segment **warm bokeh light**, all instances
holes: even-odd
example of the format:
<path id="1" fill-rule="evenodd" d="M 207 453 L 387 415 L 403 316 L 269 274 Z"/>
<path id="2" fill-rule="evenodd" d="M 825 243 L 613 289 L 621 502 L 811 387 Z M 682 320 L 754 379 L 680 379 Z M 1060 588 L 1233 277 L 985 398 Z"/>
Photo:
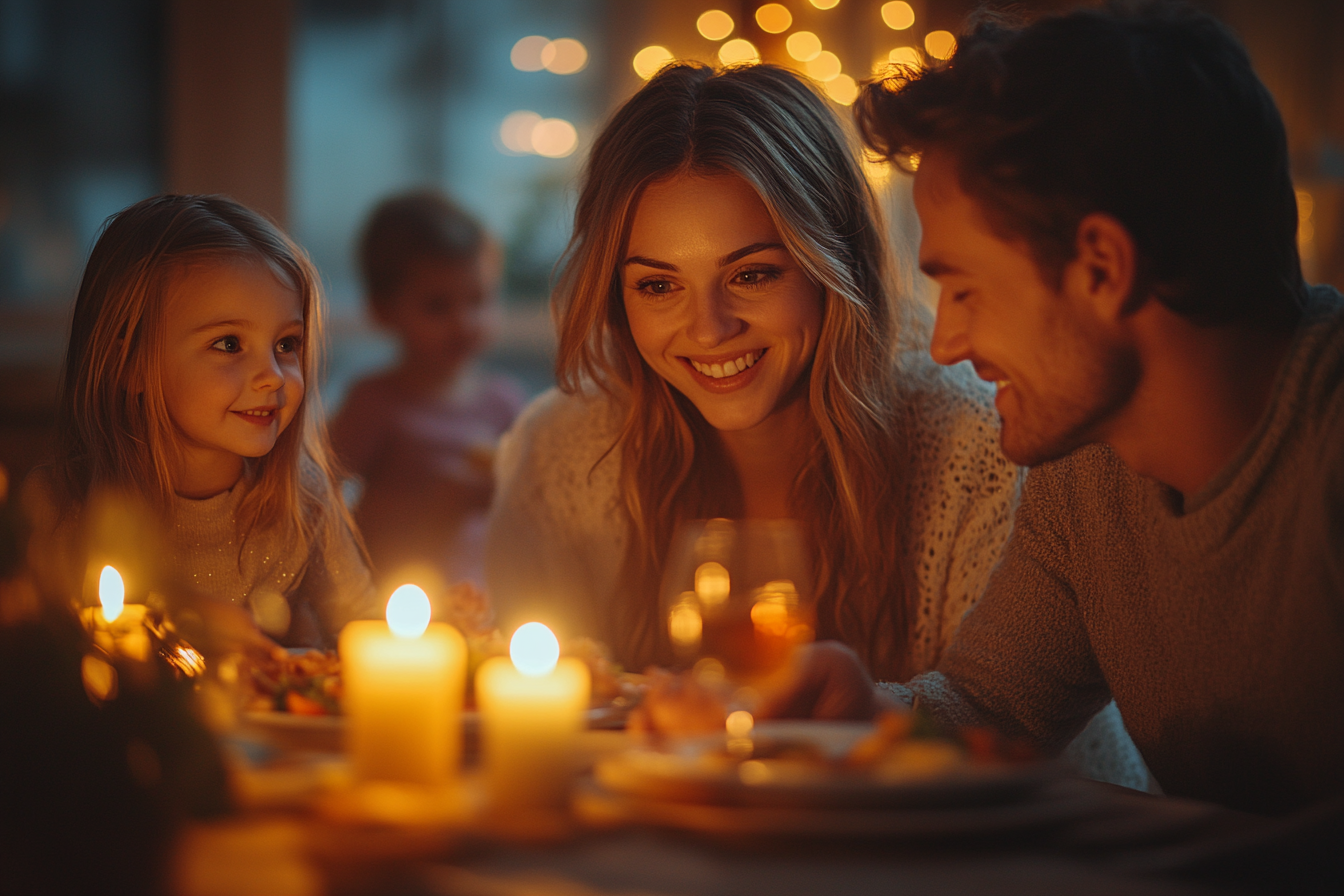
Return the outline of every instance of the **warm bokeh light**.
<path id="1" fill-rule="evenodd" d="M 531 139 L 533 151 L 542 156 L 550 158 L 562 158 L 571 155 L 577 147 L 578 135 L 574 125 L 563 119 L 551 118 L 540 121 L 532 131 Z"/>
<path id="2" fill-rule="evenodd" d="M 537 113 L 527 110 L 520 110 L 512 113 L 503 120 L 500 129 L 500 139 L 505 148 L 512 152 L 523 154 L 532 152 L 532 134 L 537 125 L 542 121 L 542 117 Z"/>
<path id="3" fill-rule="evenodd" d="M 756 21 L 763 31 L 773 34 L 783 33 L 792 25 L 792 15 L 786 7 L 778 3 L 769 3 L 757 8 L 755 15 Z"/>
<path id="4" fill-rule="evenodd" d="M 786 48 L 791 57 L 801 62 L 806 62 L 816 58 L 821 53 L 823 48 L 820 39 L 811 31 L 798 31 L 788 36 L 786 40 Z"/>
<path id="5" fill-rule="evenodd" d="M 857 99 L 859 91 L 857 83 L 850 75 L 840 74 L 834 78 L 823 83 L 824 89 L 831 99 L 842 105 L 850 105 Z"/>
<path id="6" fill-rule="evenodd" d="M 426 631 L 431 618 L 431 605 L 428 597 L 422 589 L 412 584 L 406 584 L 397 588 L 390 597 L 386 609 L 386 618 L 389 627 L 395 635 L 404 638 L 418 638 Z"/>
<path id="7" fill-rule="evenodd" d="M 725 721 L 725 728 L 728 736 L 734 738 L 744 738 L 750 736 L 754 728 L 754 719 L 751 713 L 745 710 L 736 710 L 728 715 Z"/>
<path id="8" fill-rule="evenodd" d="M 744 39 L 738 38 L 727 41 L 720 48 L 718 54 L 721 64 L 728 65 L 760 62 L 760 57 L 755 45 Z"/>
<path id="9" fill-rule="evenodd" d="M 1310 192 L 1298 189 L 1296 195 L 1299 221 L 1297 233 L 1297 239 L 1300 249 L 1304 254 L 1311 255 L 1312 244 L 1315 236 L 1313 219 L 1314 207 L 1314 198 Z"/>
<path id="10" fill-rule="evenodd" d="M 816 80 L 826 82 L 838 77 L 842 71 L 842 65 L 837 55 L 829 51 L 823 51 L 806 63 L 807 73 Z"/>
<path id="11" fill-rule="evenodd" d="M 915 24 L 915 13 L 911 5 L 903 0 L 894 0 L 884 4 L 881 8 L 881 16 L 884 23 L 893 30 L 906 30 Z"/>
<path id="12" fill-rule="evenodd" d="M 121 615 L 124 606 L 125 588 L 123 579 L 117 570 L 109 565 L 103 567 L 100 574 L 98 594 L 106 623 L 112 623 Z"/>
<path id="13" fill-rule="evenodd" d="M 938 30 L 928 33 L 924 40 L 925 48 L 930 55 L 937 59 L 946 60 L 952 56 L 956 48 L 956 39 L 952 33 L 944 30 Z"/>
<path id="14" fill-rule="evenodd" d="M 789 623 L 789 608 L 782 598 L 773 597 L 759 600 L 751 607 L 750 616 L 753 626 L 757 631 L 767 635 L 782 636 L 787 632 Z"/>
<path id="15" fill-rule="evenodd" d="M 914 171 L 918 170 L 921 160 L 921 153 L 913 153 L 906 157 L 906 163 L 909 168 L 909 170 Z"/>
<path id="16" fill-rule="evenodd" d="M 560 650 L 558 640 L 548 627 L 538 622 L 529 622 L 519 627 L 515 632 L 510 642 L 510 657 L 516 669 L 524 675 L 535 676 L 548 675 L 554 670 L 559 660 Z"/>
<path id="17" fill-rule="evenodd" d="M 669 613 L 669 637 L 676 647 L 686 650 L 697 648 L 702 637 L 703 621 L 697 605 L 694 592 L 686 592 Z"/>
<path id="18" fill-rule="evenodd" d="M 522 71 L 533 72 L 542 70 L 544 66 L 541 56 L 542 52 L 551 42 L 547 37 L 536 35 L 530 35 L 522 38 L 515 43 L 511 51 L 510 57 L 513 67 Z"/>
<path id="19" fill-rule="evenodd" d="M 588 53 L 583 43 L 571 38 L 560 38 L 547 44 L 540 53 L 540 60 L 545 69 L 556 74 L 566 75 L 578 72 L 586 67 L 588 60 Z"/>
<path id="20" fill-rule="evenodd" d="M 673 55 L 666 47 L 655 45 L 642 48 L 634 57 L 632 63 L 634 69 L 641 79 L 649 80 L 664 66 L 673 60 Z"/>
<path id="21" fill-rule="evenodd" d="M 903 46 L 892 49 L 888 55 L 889 62 L 896 65 L 917 68 L 922 67 L 922 56 L 917 48 L 909 46 Z"/>
<path id="22" fill-rule="evenodd" d="M 840 0 L 810 0 L 812 6 L 819 9 L 825 10 L 833 8 L 839 4 Z"/>
<path id="23" fill-rule="evenodd" d="M 696 26 L 699 33 L 707 39 L 716 41 L 722 40 L 730 35 L 734 29 L 735 24 L 731 16 L 722 10 L 712 9 L 701 14 L 697 19 Z"/>
<path id="24" fill-rule="evenodd" d="M 710 561 L 700 565 L 696 570 L 694 577 L 695 594 L 705 606 L 712 606 L 722 603 L 729 596 L 731 589 L 731 582 L 728 570 L 721 563 Z"/>

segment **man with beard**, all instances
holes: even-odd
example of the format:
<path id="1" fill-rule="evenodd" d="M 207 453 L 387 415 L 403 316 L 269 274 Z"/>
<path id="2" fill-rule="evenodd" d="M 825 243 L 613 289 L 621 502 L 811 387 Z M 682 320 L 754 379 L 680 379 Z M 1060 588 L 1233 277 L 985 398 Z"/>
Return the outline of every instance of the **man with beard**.
<path id="1" fill-rule="evenodd" d="M 954 724 L 985 724 L 1054 752 L 1112 697 L 1162 789 L 1266 814 L 1285 812 L 1344 791 L 1344 301 L 1336 290 L 1304 285 L 1296 242 L 1297 217 L 1283 122 L 1240 45 L 1219 22 L 1181 6 L 1079 10 L 1018 29 L 987 19 L 963 38 L 951 62 L 921 72 L 905 71 L 866 87 L 857 115 L 868 144 L 911 170 L 922 235 L 920 266 L 940 288 L 932 352 L 944 364 L 966 361 L 996 386 L 1004 452 L 1031 469 L 1005 559 L 934 672 L 881 692 Z M 827 716 L 871 712 L 872 691 L 838 647 L 818 645 L 804 686 L 776 710 Z"/>

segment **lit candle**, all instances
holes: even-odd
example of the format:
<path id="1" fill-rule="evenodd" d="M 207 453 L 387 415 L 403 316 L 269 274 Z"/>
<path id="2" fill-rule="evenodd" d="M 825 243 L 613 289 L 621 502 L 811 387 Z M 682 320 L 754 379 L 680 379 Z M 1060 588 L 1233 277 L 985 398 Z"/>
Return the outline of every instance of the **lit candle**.
<path id="1" fill-rule="evenodd" d="M 142 604 L 125 604 L 125 586 L 122 576 L 113 566 L 107 565 L 100 571 L 98 591 L 100 606 L 84 609 L 82 616 L 85 625 L 93 635 L 95 643 L 109 655 L 118 654 L 141 661 L 147 660 L 150 652 L 149 636 L 144 624 L 148 608 Z"/>
<path id="2" fill-rule="evenodd" d="M 340 634 L 339 647 L 343 673 L 343 705 L 347 720 L 347 748 L 355 774 L 363 780 L 388 780 L 430 785 L 445 784 L 457 769 L 461 750 L 461 710 L 465 686 L 466 644 L 458 630 L 444 623 L 430 623 L 430 603 L 424 591 L 413 585 L 403 585 L 392 594 L 386 609 L 387 621 L 357 621 L 347 624 Z"/>
<path id="3" fill-rule="evenodd" d="M 496 807 L 562 808 L 567 804 L 569 788 L 576 766 L 576 745 L 590 697 L 590 673 L 585 663 L 574 657 L 559 658 L 559 643 L 549 629 L 539 623 L 526 623 L 515 632 L 510 645 L 510 659 L 495 657 L 483 662 L 476 674 L 476 696 L 481 715 L 483 754 L 488 787 Z"/>

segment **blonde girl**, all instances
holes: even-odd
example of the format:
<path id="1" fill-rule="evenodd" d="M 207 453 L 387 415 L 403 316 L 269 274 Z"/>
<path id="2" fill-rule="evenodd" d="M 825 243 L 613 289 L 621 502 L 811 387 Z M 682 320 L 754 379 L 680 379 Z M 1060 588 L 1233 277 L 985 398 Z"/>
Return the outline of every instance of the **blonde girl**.
<path id="1" fill-rule="evenodd" d="M 31 480 L 24 500 L 34 521 L 33 564 L 47 589 L 70 593 L 80 586 L 69 577 L 84 568 L 70 559 L 85 549 L 81 515 L 94 493 L 127 495 L 151 509 L 162 541 L 158 562 L 144 576 L 159 587 L 186 589 L 247 608 L 267 633 L 291 643 L 326 644 L 348 619 L 378 614 L 365 560 L 336 485 L 316 385 L 323 312 L 318 276 L 303 252 L 264 217 L 224 197 L 165 195 L 138 202 L 110 219 L 90 255 L 76 302 L 61 388 L 56 458 Z"/>

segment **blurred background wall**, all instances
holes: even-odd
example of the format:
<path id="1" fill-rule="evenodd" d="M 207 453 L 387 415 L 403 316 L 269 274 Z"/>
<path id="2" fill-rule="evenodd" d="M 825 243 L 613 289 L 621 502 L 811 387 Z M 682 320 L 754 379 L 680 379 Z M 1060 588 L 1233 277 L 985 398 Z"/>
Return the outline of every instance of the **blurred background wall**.
<path id="1" fill-rule="evenodd" d="M 518 375 L 534 392 L 548 385 L 552 335 L 545 305 L 549 275 L 568 235 L 581 159 L 609 111 L 640 86 L 642 75 L 673 56 L 714 62 L 756 56 L 813 74 L 843 114 L 858 82 L 890 58 L 944 52 L 946 37 L 976 4 L 967 0 L 789 0 L 765 5 L 757 0 L 0 0 L 0 461 L 19 476 L 48 449 L 65 329 L 84 260 L 106 216 L 141 198 L 163 190 L 226 193 L 270 214 L 309 250 L 324 275 L 335 322 L 325 397 L 334 408 L 351 378 L 390 359 L 393 346 L 366 321 L 350 256 L 354 235 L 374 201 L 392 191 L 428 184 L 443 187 L 484 220 L 506 246 L 506 327 L 487 362 Z M 1300 241 L 1309 279 L 1344 286 L 1344 38 L 1344 4 L 1334 0 L 1204 0 L 1203 5 L 1238 30 L 1286 118 L 1300 203 Z M 914 234 L 906 181 L 872 170 L 889 203 L 898 247 L 908 251 Z M 1067 0 L 1038 0 L 1013 5 L 1043 12 L 1078 5 Z"/>

